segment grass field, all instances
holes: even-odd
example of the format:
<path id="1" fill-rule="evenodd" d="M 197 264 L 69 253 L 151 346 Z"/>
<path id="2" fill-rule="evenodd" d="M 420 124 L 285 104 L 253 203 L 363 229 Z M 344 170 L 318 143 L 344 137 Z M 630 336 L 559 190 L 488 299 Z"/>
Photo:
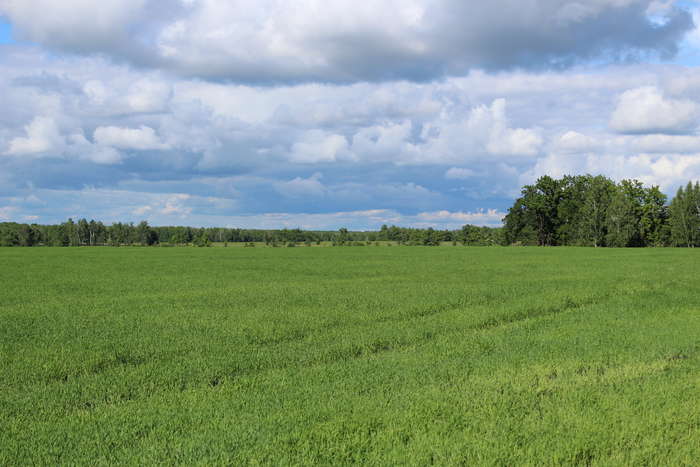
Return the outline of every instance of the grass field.
<path id="1" fill-rule="evenodd" d="M 0 465 L 35 464 L 155 463 L 208 464 L 501 464 L 598 464 L 697 465 L 700 458 L 700 251 L 676 249 L 458 248 L 0 248 Z"/>

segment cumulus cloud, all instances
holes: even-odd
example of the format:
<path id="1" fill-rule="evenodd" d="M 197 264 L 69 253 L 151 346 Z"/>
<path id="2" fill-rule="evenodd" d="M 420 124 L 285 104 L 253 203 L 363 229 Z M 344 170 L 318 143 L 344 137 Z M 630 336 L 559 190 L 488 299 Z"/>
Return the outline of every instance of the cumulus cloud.
<path id="1" fill-rule="evenodd" d="M 470 111 L 467 118 L 462 119 L 443 114 L 440 119 L 425 125 L 423 131 L 427 142 L 420 154 L 420 158 L 429 157 L 434 161 L 449 162 L 457 162 L 470 160 L 484 155 L 499 156 L 532 157 L 539 153 L 543 140 L 538 131 L 530 128 L 510 128 L 506 112 L 506 99 L 500 98 L 493 101 L 490 106 L 481 104 Z"/>
<path id="2" fill-rule="evenodd" d="M 626 91 L 620 95 L 617 106 L 612 115 L 610 122 L 611 128 L 621 133 L 641 134 L 648 133 L 681 133 L 690 131 L 696 128 L 698 123 L 699 107 L 695 102 L 687 99 L 676 99 L 665 97 L 657 87 L 651 86 L 646 86 Z"/>
<path id="3" fill-rule="evenodd" d="M 306 163 L 331 162 L 344 157 L 348 157 L 348 143 L 344 136 L 337 134 L 330 134 L 321 130 L 314 129 L 308 131 L 301 135 L 298 141 L 294 143 L 290 155 L 290 160 L 294 162 Z"/>
<path id="4" fill-rule="evenodd" d="M 418 147 L 410 141 L 412 126 L 410 120 L 400 122 L 387 122 L 377 125 L 361 128 L 353 135 L 352 144 L 352 151 L 362 159 L 377 162 L 385 161 L 404 162 L 411 162 L 419 159 L 421 155 Z"/>
<path id="5" fill-rule="evenodd" d="M 60 132 L 56 123 L 51 117 L 39 116 L 32 120 L 32 122 L 25 127 L 26 136 L 13 138 L 10 142 L 6 154 L 13 155 L 34 155 L 52 152 L 61 151 L 65 142 Z"/>
<path id="6" fill-rule="evenodd" d="M 693 67 L 654 65 L 593 67 L 562 71 L 470 72 L 466 75 L 425 82 L 419 81 L 291 84 L 262 86 L 178 77 L 175 60 L 156 70 L 112 61 L 109 55 L 89 56 L 48 53 L 41 45 L 17 44 L 5 47 L 0 63 L 0 91 L 5 103 L 0 122 L 0 207 L 38 193 L 46 204 L 20 201 L 12 217 L 37 216 L 40 222 L 59 221 L 77 213 L 107 221 L 145 218 L 154 223 L 204 225 L 283 225 L 370 226 L 386 224 L 449 226 L 481 222 L 475 213 L 504 212 L 523 184 L 542 174 L 601 173 L 617 178 L 638 178 L 675 192 L 676 185 L 700 178 L 700 142 L 689 110 L 700 97 L 700 71 Z M 584 8 L 566 8 L 556 19 L 560 24 L 585 22 L 611 7 L 607 2 L 579 2 Z M 615 129 L 610 122 L 617 108 L 630 108 L 629 116 L 654 115 L 644 132 Z M 622 106 L 624 93 L 641 89 L 651 89 L 626 103 L 650 100 L 649 111 Z M 183 7 L 185 21 L 206 5 L 196 2 Z M 175 20 L 172 16 L 147 32 L 154 41 L 163 27 Z M 653 13 L 661 25 L 672 8 Z M 271 62 L 270 77 L 280 70 Z M 616 8 L 633 7 L 621 0 Z M 279 218 L 264 217 L 265 213 L 279 213 Z M 128 39 L 143 40 L 141 32 Z"/>
<path id="7" fill-rule="evenodd" d="M 631 143 L 632 149 L 642 152 L 657 153 L 700 153 L 700 137 L 689 135 L 674 135 L 654 134 L 652 135 L 644 135 L 634 139 Z"/>
<path id="8" fill-rule="evenodd" d="M 322 196 L 326 193 L 326 188 L 321 181 L 323 177 L 321 173 L 317 172 L 307 178 L 297 177 L 289 181 L 276 183 L 275 189 L 284 196 L 295 198 L 317 197 Z"/>
<path id="9" fill-rule="evenodd" d="M 553 145 L 556 151 L 563 153 L 577 153 L 586 152 L 597 148 L 600 145 L 593 138 L 578 132 L 570 130 L 561 135 L 554 141 Z"/>
<path id="10" fill-rule="evenodd" d="M 151 206 L 147 205 L 143 206 L 140 206 L 136 208 L 132 211 L 134 215 L 138 216 L 142 216 L 146 215 L 154 209 Z"/>
<path id="11" fill-rule="evenodd" d="M 0 12 L 12 21 L 20 37 L 59 50 L 85 54 L 98 53 L 144 66 L 166 68 L 187 76 L 249 83 L 386 81 L 403 79 L 423 81 L 447 75 L 461 75 L 471 69 L 558 68 L 593 59 L 618 60 L 653 54 L 668 58 L 675 54 L 684 35 L 694 27 L 691 13 L 676 7 L 657 8 L 652 0 L 598 0 L 583 2 L 573 0 L 464 2 L 460 0 L 387 0 L 380 3 L 360 3 L 349 0 L 304 0 L 291 3 L 283 0 L 203 0 L 195 2 L 144 0 L 112 0 L 97 2 L 86 0 L 7 0 L 0 5 Z"/>
<path id="12" fill-rule="evenodd" d="M 123 158 L 122 153 L 112 147 L 92 143 L 85 138 L 84 134 L 81 132 L 68 136 L 69 144 L 66 148 L 66 153 L 75 158 L 93 162 L 97 164 L 110 165 L 122 162 Z"/>
<path id="13" fill-rule="evenodd" d="M 122 149 L 141 150 L 161 150 L 168 149 L 167 145 L 161 142 L 154 129 L 144 125 L 139 128 L 123 128 L 114 126 L 100 127 L 96 128 L 94 132 L 94 139 L 99 145 L 115 147 Z"/>
<path id="14" fill-rule="evenodd" d="M 464 180 L 474 177 L 477 175 L 474 171 L 469 169 L 465 168 L 452 167 L 445 172 L 445 178 L 449 179 Z"/>
<path id="15" fill-rule="evenodd" d="M 159 213 L 170 216 L 178 216 L 184 219 L 192 212 L 192 208 L 184 204 L 192 197 L 188 194 L 183 193 L 170 196 L 165 200 L 164 205 Z M 141 208 L 137 208 L 137 210 L 143 210 L 146 208 L 142 207 Z"/>
<path id="16" fill-rule="evenodd" d="M 13 206 L 3 206 L 1 207 L 0 208 L 0 220 L 7 221 L 9 221 L 13 219 L 12 214 L 14 212 L 18 209 L 17 208 Z"/>
<path id="17" fill-rule="evenodd" d="M 132 112 L 160 112 L 165 110 L 168 101 L 172 94 L 171 88 L 168 83 L 161 81 L 147 78 L 143 78 L 132 84 L 129 88 L 126 100 Z"/>
<path id="18" fill-rule="evenodd" d="M 484 226 L 499 226 L 506 213 L 495 209 L 490 209 L 486 210 L 481 210 L 474 212 L 451 212 L 446 210 L 442 210 L 433 212 L 423 212 L 418 214 L 417 218 L 424 222 L 436 222 L 438 225 L 446 223 L 459 224 L 468 224 Z"/>
<path id="19" fill-rule="evenodd" d="M 57 2 L 50 0 L 5 0 L 0 6 L 0 12 L 8 17 L 15 26 L 14 34 L 25 39 L 49 45 L 60 49 L 82 53 L 98 52 L 103 53 L 113 53 L 121 49 L 122 44 L 130 44 L 128 30 L 135 22 L 139 22 L 145 12 L 144 6 L 147 0 L 104 0 L 97 2 L 90 0 L 69 0 Z"/>

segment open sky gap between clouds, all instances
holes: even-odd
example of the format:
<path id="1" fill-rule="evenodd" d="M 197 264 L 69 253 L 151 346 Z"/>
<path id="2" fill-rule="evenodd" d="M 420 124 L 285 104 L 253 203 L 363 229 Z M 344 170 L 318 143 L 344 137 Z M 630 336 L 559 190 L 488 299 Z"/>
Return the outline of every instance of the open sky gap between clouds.
<path id="1" fill-rule="evenodd" d="M 670 196 L 680 184 L 700 178 L 700 74 L 694 66 L 700 42 L 694 23 L 700 19 L 696 2 L 623 0 L 502 0 L 485 3 L 432 0 L 389 1 L 378 4 L 343 1 L 251 1 L 174 0 L 170 1 L 0 0 L 0 16 L 13 36 L 0 45 L 0 95 L 4 104 L 0 117 L 0 220 L 57 222 L 69 217 L 89 217 L 109 222 L 148 219 L 151 223 L 256 227 L 375 228 L 384 223 L 455 228 L 464 224 L 497 225 L 522 185 L 544 174 L 602 173 L 616 179 L 633 178 L 659 185 Z"/>

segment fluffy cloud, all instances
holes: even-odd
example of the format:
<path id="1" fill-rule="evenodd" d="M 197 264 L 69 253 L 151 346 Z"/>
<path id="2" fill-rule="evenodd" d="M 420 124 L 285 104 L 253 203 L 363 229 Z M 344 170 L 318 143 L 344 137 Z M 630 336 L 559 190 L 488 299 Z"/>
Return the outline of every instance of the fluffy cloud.
<path id="1" fill-rule="evenodd" d="M 493 19 L 496 40 L 479 27 L 456 30 L 473 21 L 465 16 L 435 17 L 440 1 L 392 3 L 401 19 L 384 11 L 386 6 L 360 6 L 320 25 L 319 14 L 295 17 L 278 30 L 267 8 L 276 2 L 263 2 L 239 14 L 270 19 L 267 23 L 229 21 L 229 27 L 214 13 L 229 6 L 204 0 L 186 4 L 178 0 L 166 18 L 156 11 L 145 24 L 141 18 L 156 2 L 109 4 L 107 8 L 125 9 L 103 27 L 123 42 L 112 44 L 109 34 L 79 50 L 67 37 L 29 32 L 49 45 L 4 44 L 0 64 L 0 91 L 5 105 L 0 117 L 0 205 L 9 220 L 59 221 L 71 216 L 127 221 L 145 218 L 155 224 L 169 224 L 336 228 L 340 226 L 367 228 L 388 224 L 460 227 L 461 223 L 497 223 L 522 185 L 543 174 L 596 173 L 660 184 L 669 193 L 686 180 L 700 178 L 700 141 L 695 133 L 694 108 L 700 96 L 700 72 L 697 68 L 658 64 L 557 68 L 585 57 L 606 60 L 595 48 L 575 43 L 569 55 L 545 52 L 560 46 L 556 42 L 534 45 L 526 39 L 568 28 L 585 28 L 606 18 L 612 22 L 621 11 L 631 15 L 614 37 L 632 37 L 635 26 L 647 42 L 669 33 L 681 16 L 669 4 L 646 13 L 647 1 L 538 2 L 531 16 L 509 14 L 522 8 L 522 2 L 499 3 L 508 18 Z M 241 51 L 222 45 L 230 34 L 267 49 L 250 48 L 251 63 L 242 63 Z M 532 63 L 519 63 L 513 43 L 515 37 L 532 52 Z M 477 65 L 492 70 L 519 65 L 532 68 L 554 65 L 555 70 L 465 71 Z M 61 27 L 63 7 L 56 4 L 56 18 L 36 20 L 52 31 Z M 300 11 L 314 3 L 317 12 L 331 11 L 343 2 L 301 2 Z M 672 50 L 651 41 L 648 48 L 606 48 L 615 53 L 627 50 Z M 308 37 L 327 38 L 345 30 L 345 40 L 309 41 Z M 491 11 L 492 5 L 471 6 L 476 17 Z M 377 47 L 364 47 L 360 39 L 382 37 Z M 152 44 L 175 48 L 167 58 Z M 73 18 L 74 33 L 80 35 L 82 18 Z M 469 34 L 484 47 L 459 41 Z M 434 37 L 436 27 L 456 42 Z M 496 54 L 492 44 L 502 39 L 505 48 Z M 164 38 L 164 30 L 180 21 L 181 25 Z M 646 34 L 647 20 L 660 30 Z M 538 21 L 546 26 L 532 33 L 530 26 Z M 23 9 L 31 2 L 12 3 L 12 8 Z M 287 28 L 304 19 L 294 34 Z M 260 29 L 278 38 L 269 42 Z M 192 36 L 177 36 L 180 27 Z M 457 13 L 467 7 L 451 4 Z M 417 29 L 406 32 L 411 20 Z M 206 21 L 218 27 L 205 30 Z"/>
<path id="2" fill-rule="evenodd" d="M 672 135 L 655 134 L 651 135 L 644 135 L 632 141 L 632 148 L 640 152 L 659 153 L 700 153 L 700 137 L 687 135 Z"/>
<path id="3" fill-rule="evenodd" d="M 2 206 L 4 207 L 0 207 L 0 220 L 4 221 L 8 221 L 13 219 L 12 214 L 14 213 L 13 212 L 17 211 L 17 208 L 13 206 Z"/>
<path id="4" fill-rule="evenodd" d="M 495 209 L 489 209 L 472 212 L 452 212 L 444 210 L 433 212 L 427 212 L 419 213 L 416 217 L 424 223 L 436 222 L 440 224 L 449 223 L 457 225 L 470 224 L 484 226 L 499 226 L 506 213 Z"/>
<path id="5" fill-rule="evenodd" d="M 51 117 L 38 116 L 32 120 L 32 122 L 25 127 L 26 136 L 13 138 L 9 143 L 9 147 L 5 154 L 14 155 L 35 155 L 53 152 L 58 152 L 62 151 L 65 142 L 59 131 L 55 121 Z"/>
<path id="6" fill-rule="evenodd" d="M 429 123 L 423 128 L 424 136 L 427 141 L 424 149 L 418 152 L 420 158 L 430 157 L 433 161 L 450 162 L 461 162 L 471 160 L 485 155 L 492 156 L 529 157 L 537 155 L 543 142 L 542 138 L 537 130 L 524 128 L 510 128 L 506 112 L 506 99 L 500 98 L 493 101 L 490 106 L 480 105 L 472 109 L 465 119 L 443 114 L 440 119 Z"/>
<path id="7" fill-rule="evenodd" d="M 300 136 L 299 140 L 294 143 L 290 155 L 290 160 L 294 162 L 305 163 L 330 162 L 337 160 L 339 158 L 348 157 L 348 143 L 344 136 L 336 134 L 330 134 L 320 130 L 309 130 Z"/>
<path id="8" fill-rule="evenodd" d="M 445 178 L 449 179 L 464 180 L 468 179 L 477 175 L 474 171 L 466 168 L 462 168 L 452 167 L 445 172 Z"/>
<path id="9" fill-rule="evenodd" d="M 176 194 L 169 197 L 165 200 L 164 206 L 160 209 L 160 213 L 169 216 L 173 215 L 178 216 L 184 219 L 192 212 L 192 208 L 184 204 L 192 197 L 188 194 L 181 193 L 183 194 Z M 149 211 L 148 207 L 142 207 L 137 209 L 145 212 Z"/>
<path id="10" fill-rule="evenodd" d="M 73 0 L 62 2 L 56 2 L 49 0 L 6 0 L 1 7 L 4 13 L 22 30 L 34 40 L 41 41 L 51 38 L 67 46 L 79 46 L 74 42 L 81 36 L 105 43 L 111 40 L 108 35 L 121 32 L 143 7 L 145 0 L 131 0 L 127 1 L 111 0 L 102 1 L 99 5 L 89 0 Z"/>
<path id="11" fill-rule="evenodd" d="M 556 139 L 553 144 L 555 150 L 564 153 L 578 153 L 585 152 L 596 149 L 599 145 L 594 139 L 590 137 L 575 131 L 567 131 Z"/>
<path id="12" fill-rule="evenodd" d="M 322 177 L 322 174 L 317 172 L 307 178 L 297 177 L 290 181 L 282 182 L 276 184 L 276 189 L 284 196 L 295 198 L 317 197 L 322 196 L 326 193 L 326 188 L 321 181 Z"/>
<path id="13" fill-rule="evenodd" d="M 466 2 L 459 0 L 389 0 L 379 3 L 360 3 L 349 0 L 305 0 L 292 3 L 281 0 L 202 0 L 198 1 L 114 0 L 95 2 L 87 0 L 6 0 L 0 7 L 0 12 L 12 21 L 21 37 L 61 51 L 103 54 L 137 64 L 173 70 L 184 75 L 210 79 L 265 84 L 308 81 L 333 82 L 377 81 L 403 79 L 423 81 L 446 75 L 460 75 L 474 68 L 497 70 L 513 68 L 557 68 L 596 58 L 607 60 L 627 59 L 650 53 L 668 57 L 676 53 L 680 41 L 694 24 L 690 12 L 676 8 L 659 8 L 650 0 L 598 0 L 583 2 L 570 0 Z"/>
<path id="14" fill-rule="evenodd" d="M 700 109 L 696 103 L 687 99 L 676 99 L 665 97 L 658 88 L 651 86 L 646 86 L 626 91 L 620 95 L 617 106 L 612 115 L 610 123 L 611 128 L 621 133 L 641 134 L 650 133 L 681 133 L 696 129 L 698 122 L 698 113 Z"/>
<path id="15" fill-rule="evenodd" d="M 99 144 L 105 146 L 110 146 L 122 149 L 141 150 L 159 150 L 168 149 L 168 146 L 160 141 L 153 128 L 142 125 L 140 128 L 122 128 L 113 126 L 99 127 L 94 131 L 94 140 Z"/>

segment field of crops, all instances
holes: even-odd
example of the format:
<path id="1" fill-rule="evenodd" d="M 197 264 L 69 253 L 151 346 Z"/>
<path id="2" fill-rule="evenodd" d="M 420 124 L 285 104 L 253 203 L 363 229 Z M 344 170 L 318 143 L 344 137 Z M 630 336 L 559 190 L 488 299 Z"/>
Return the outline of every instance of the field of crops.
<path id="1" fill-rule="evenodd" d="M 0 465 L 125 463 L 336 464 L 600 464 L 696 465 L 700 456 L 700 251 L 675 249 L 476 248 L 444 247 L 286 248 L 0 248 Z"/>

